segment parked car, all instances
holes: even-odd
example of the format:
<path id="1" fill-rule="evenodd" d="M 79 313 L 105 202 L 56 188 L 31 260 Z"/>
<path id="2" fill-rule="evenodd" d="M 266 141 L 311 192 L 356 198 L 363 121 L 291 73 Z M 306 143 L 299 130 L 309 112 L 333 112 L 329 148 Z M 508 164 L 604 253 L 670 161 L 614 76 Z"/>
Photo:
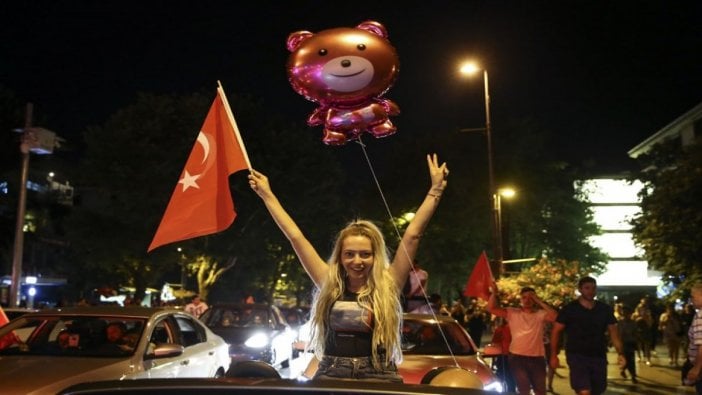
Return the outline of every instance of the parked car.
<path id="1" fill-rule="evenodd" d="M 398 372 L 402 377 L 405 384 L 422 384 L 425 378 L 430 378 L 437 368 L 459 367 L 477 376 L 486 391 L 503 392 L 502 384 L 486 362 L 478 354 L 478 349 L 468 333 L 459 323 L 449 316 L 417 314 L 403 314 L 402 341 L 403 361 L 398 366 Z M 301 352 L 310 336 L 301 329 L 296 345 Z M 313 361 L 301 375 L 308 378 L 312 377 L 316 368 Z M 308 355 L 302 356 L 308 360 L 313 359 Z"/>
<path id="2" fill-rule="evenodd" d="M 180 311 L 169 309 L 134 307 L 93 306 L 87 307 L 45 310 L 20 316 L 0 329 L 0 339 L 13 336 L 14 340 L 0 350 L 0 380 L 3 392 L 29 394 L 56 393 L 67 386 L 88 381 L 126 379 L 196 377 L 222 377 L 230 363 L 226 342 L 193 317 Z M 108 327 L 120 326 L 121 332 L 115 343 L 108 342 Z"/>
<path id="3" fill-rule="evenodd" d="M 210 307 L 200 318 L 213 332 L 224 338 L 229 345 L 229 354 L 233 363 L 240 361 L 257 360 L 265 362 L 277 367 L 288 367 L 292 354 L 292 344 L 296 337 L 295 333 L 286 322 L 277 306 L 265 304 L 217 304 Z"/>

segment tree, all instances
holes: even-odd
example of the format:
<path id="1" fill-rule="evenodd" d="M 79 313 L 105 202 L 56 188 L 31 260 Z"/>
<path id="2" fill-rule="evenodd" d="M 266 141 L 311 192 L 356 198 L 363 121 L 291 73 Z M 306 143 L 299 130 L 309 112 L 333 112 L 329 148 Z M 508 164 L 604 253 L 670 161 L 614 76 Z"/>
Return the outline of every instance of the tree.
<path id="1" fill-rule="evenodd" d="M 540 299 L 552 306 L 559 307 L 576 298 L 577 281 L 582 277 L 588 275 L 589 271 L 585 269 L 577 262 L 562 260 L 551 260 L 543 258 L 527 269 L 513 276 L 500 278 L 497 282 L 500 293 L 500 300 L 511 306 L 519 306 L 519 297 L 521 288 L 527 286 L 534 288 Z"/>
<path id="2" fill-rule="evenodd" d="M 134 103 L 116 112 L 104 125 L 91 127 L 85 132 L 86 156 L 79 184 L 82 202 L 74 211 L 70 228 L 74 255 L 69 270 L 79 263 L 80 271 L 73 270 L 74 278 L 83 278 L 82 287 L 92 287 L 107 283 L 112 285 L 129 284 L 142 291 L 147 285 L 154 286 L 167 279 L 179 278 L 184 265 L 190 274 L 197 274 L 197 290 L 214 298 L 232 299 L 231 290 L 253 288 L 260 290 L 270 299 L 272 285 L 280 275 L 280 262 L 290 262 L 291 249 L 257 197 L 249 188 L 245 171 L 237 172 L 229 178 L 237 214 L 234 224 L 223 232 L 167 245 L 147 254 L 146 249 L 156 229 L 214 96 L 213 92 L 182 95 L 140 94 Z M 249 98 L 230 96 L 230 101 L 253 165 L 268 175 L 275 190 L 313 242 L 326 241 L 332 221 L 337 227 L 340 213 L 338 196 L 343 177 L 331 153 L 306 130 L 272 115 L 261 103 Z M 291 271 L 302 270 L 293 262 Z"/>
<path id="3" fill-rule="evenodd" d="M 702 280 L 702 142 L 698 141 L 694 144 L 683 148 L 678 140 L 669 140 L 654 147 L 648 153 L 637 158 L 641 170 L 631 175 L 632 180 L 641 180 L 644 185 L 640 193 L 641 201 L 641 213 L 632 220 L 634 238 L 637 244 L 643 248 L 646 259 L 652 267 L 663 272 L 663 281 L 680 289 L 688 289 L 693 282 Z"/>

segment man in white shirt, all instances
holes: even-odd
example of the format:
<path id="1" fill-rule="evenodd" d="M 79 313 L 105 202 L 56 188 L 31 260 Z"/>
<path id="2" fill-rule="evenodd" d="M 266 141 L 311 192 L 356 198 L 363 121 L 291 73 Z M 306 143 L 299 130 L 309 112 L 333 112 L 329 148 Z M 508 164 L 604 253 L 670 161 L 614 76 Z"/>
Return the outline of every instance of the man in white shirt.
<path id="1" fill-rule="evenodd" d="M 533 389 L 535 395 L 546 395 L 546 368 L 545 351 L 543 338 L 544 334 L 544 322 L 554 322 L 557 315 L 556 311 L 538 298 L 533 288 L 527 287 L 522 288 L 520 292 L 520 308 L 507 307 L 501 308 L 497 299 L 497 284 L 493 283 L 492 292 L 488 301 L 487 310 L 494 315 L 505 318 L 508 323 L 512 337 L 510 345 L 508 358 L 510 369 L 520 395 L 527 395 Z M 536 309 L 538 305 L 542 309 Z"/>
<path id="2" fill-rule="evenodd" d="M 208 305 L 202 301 L 199 295 L 194 295 L 191 302 L 185 306 L 185 312 L 191 314 L 197 318 L 208 309 Z"/>

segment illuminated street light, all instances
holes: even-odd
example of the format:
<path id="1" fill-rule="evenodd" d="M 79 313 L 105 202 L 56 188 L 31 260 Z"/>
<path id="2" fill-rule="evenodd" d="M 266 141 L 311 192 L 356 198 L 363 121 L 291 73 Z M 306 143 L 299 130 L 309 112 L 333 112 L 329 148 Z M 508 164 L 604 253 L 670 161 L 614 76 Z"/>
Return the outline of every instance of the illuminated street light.
<path id="1" fill-rule="evenodd" d="M 482 69 L 484 85 L 485 111 L 485 131 L 487 147 L 488 169 L 489 192 L 492 209 L 492 219 L 493 258 L 498 268 L 498 276 L 503 275 L 503 261 L 502 240 L 500 228 L 499 195 L 495 187 L 491 133 L 490 108 L 490 99 L 489 92 L 488 73 L 486 69 Z M 459 70 L 462 74 L 470 76 L 475 74 L 481 70 L 481 69 L 475 62 L 466 62 L 461 65 Z"/>

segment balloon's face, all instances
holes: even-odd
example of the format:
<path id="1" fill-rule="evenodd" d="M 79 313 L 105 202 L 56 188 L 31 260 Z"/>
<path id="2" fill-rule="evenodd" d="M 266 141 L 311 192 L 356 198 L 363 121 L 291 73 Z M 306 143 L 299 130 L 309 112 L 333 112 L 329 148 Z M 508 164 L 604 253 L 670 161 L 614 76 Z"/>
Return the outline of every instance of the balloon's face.
<path id="1" fill-rule="evenodd" d="M 306 31 L 293 33 L 288 37 L 288 48 L 291 52 L 287 66 L 288 78 L 295 91 L 310 100 L 328 106 L 355 105 L 384 94 L 392 85 L 396 78 L 399 68 L 399 61 L 396 51 L 386 38 L 386 34 L 382 25 L 377 24 L 370 26 L 362 24 L 355 28 L 338 28 L 326 30 L 315 34 Z"/>

